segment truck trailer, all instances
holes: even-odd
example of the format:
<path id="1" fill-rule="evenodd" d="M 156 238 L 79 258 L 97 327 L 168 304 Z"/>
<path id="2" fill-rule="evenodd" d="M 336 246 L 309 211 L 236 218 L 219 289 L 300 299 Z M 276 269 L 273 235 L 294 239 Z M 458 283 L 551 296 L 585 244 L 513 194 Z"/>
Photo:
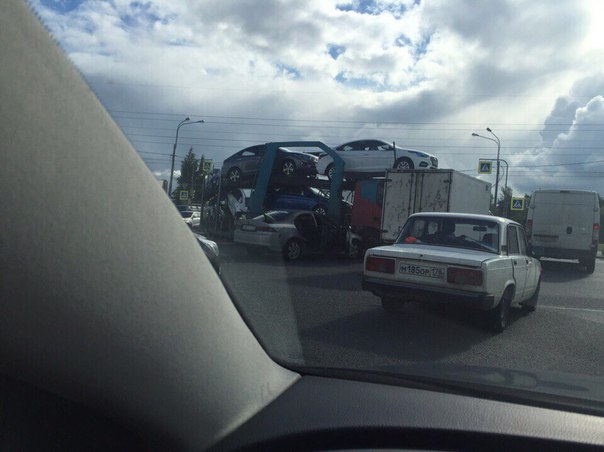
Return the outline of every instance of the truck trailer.
<path id="1" fill-rule="evenodd" d="M 491 200 L 491 184 L 477 178 L 449 169 L 440 169 L 436 170 L 389 170 L 381 177 L 358 181 L 355 187 L 351 224 L 354 230 L 363 237 L 366 248 L 381 244 L 394 242 L 407 219 L 412 214 L 418 212 L 450 212 L 488 214 Z"/>

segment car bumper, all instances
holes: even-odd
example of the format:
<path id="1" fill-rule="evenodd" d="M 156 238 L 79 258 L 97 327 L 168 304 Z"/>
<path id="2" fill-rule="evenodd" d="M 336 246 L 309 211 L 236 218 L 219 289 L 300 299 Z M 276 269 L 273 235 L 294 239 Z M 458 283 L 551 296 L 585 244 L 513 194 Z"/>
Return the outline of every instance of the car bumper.
<path id="1" fill-rule="evenodd" d="M 363 277 L 362 284 L 362 289 L 370 292 L 379 297 L 389 297 L 405 301 L 409 301 L 457 304 L 469 306 L 483 310 L 487 310 L 492 308 L 496 305 L 495 295 L 486 293 L 475 292 L 446 288 L 429 287 L 416 285 L 395 281 L 387 281 L 376 278 L 368 277 Z"/>
<path id="2" fill-rule="evenodd" d="M 566 249 L 553 247 L 541 246 L 537 244 L 533 244 L 531 248 L 535 255 L 541 257 L 548 257 L 562 259 L 592 259 L 596 257 L 597 249 L 594 247 L 588 250 Z"/>

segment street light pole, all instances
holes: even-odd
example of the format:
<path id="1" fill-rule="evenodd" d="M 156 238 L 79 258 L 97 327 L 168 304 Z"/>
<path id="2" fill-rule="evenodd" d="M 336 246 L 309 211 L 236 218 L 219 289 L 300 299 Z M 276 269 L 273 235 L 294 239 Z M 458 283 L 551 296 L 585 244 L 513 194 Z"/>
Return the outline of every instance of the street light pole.
<path id="1" fill-rule="evenodd" d="M 500 142 L 499 138 L 495 135 L 489 127 L 485 129 L 490 133 L 496 138 L 497 148 L 497 164 L 496 175 L 495 196 L 495 202 L 497 205 L 498 197 L 498 189 L 500 170 Z"/>
<path id="2" fill-rule="evenodd" d="M 487 127 L 486 130 L 493 135 L 496 139 L 477 134 L 478 133 L 472 133 L 472 137 L 478 137 L 492 141 L 497 144 L 497 158 L 496 160 L 497 164 L 496 175 L 495 192 L 495 196 L 494 200 L 495 204 L 495 208 L 497 206 L 498 188 L 499 179 L 500 173 L 500 141 L 498 137 L 493 133 L 491 129 Z M 506 173 L 506 179 L 507 177 L 507 171 Z M 506 185 L 507 187 L 507 180 Z"/>
<path id="3" fill-rule="evenodd" d="M 191 118 L 187 117 L 178 124 L 176 131 L 176 135 L 171 158 L 171 169 L 169 182 L 168 193 L 169 197 L 173 196 L 172 195 L 172 186 L 174 169 L 175 159 L 175 155 L 177 146 L 179 130 L 181 126 L 199 123 L 204 123 L 204 120 L 200 120 L 192 122 L 189 122 Z"/>

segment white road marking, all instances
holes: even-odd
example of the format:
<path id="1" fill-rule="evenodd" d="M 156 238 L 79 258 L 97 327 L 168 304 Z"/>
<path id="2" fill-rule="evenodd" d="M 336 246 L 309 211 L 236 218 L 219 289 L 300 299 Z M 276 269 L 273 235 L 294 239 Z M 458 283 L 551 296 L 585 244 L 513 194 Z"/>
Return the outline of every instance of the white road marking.
<path id="1" fill-rule="evenodd" d="M 604 309 L 579 308 L 571 307 L 556 306 L 546 305 L 542 305 L 538 304 L 536 308 L 547 308 L 552 309 L 567 310 L 571 311 L 592 312 L 604 312 Z"/>

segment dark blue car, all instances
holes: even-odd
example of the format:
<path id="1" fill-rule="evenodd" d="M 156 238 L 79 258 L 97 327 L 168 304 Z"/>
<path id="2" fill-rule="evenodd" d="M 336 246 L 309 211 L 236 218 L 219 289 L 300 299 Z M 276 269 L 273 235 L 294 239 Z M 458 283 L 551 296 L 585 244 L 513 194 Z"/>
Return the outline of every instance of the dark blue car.
<path id="1" fill-rule="evenodd" d="M 276 188 L 273 192 L 267 199 L 267 208 L 273 210 L 277 209 L 282 210 L 299 210 L 312 211 L 316 213 L 325 215 L 328 209 L 329 197 L 316 188 L 302 187 L 284 187 L 280 188 Z"/>

